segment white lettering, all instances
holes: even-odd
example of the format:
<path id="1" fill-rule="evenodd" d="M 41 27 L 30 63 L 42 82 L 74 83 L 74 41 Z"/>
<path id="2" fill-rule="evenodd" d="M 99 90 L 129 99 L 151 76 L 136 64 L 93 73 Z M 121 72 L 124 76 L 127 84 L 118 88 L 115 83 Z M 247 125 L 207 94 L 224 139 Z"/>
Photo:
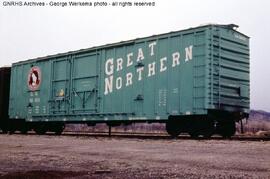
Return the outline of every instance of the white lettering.
<path id="1" fill-rule="evenodd" d="M 128 55 L 127 53 L 127 67 L 131 66 L 133 63 L 132 59 L 131 58 L 133 55 L 133 53 L 129 53 Z"/>
<path id="2" fill-rule="evenodd" d="M 113 58 L 111 58 L 107 60 L 105 64 L 105 73 L 108 75 L 112 75 L 113 73 L 114 68 L 113 63 Z"/>
<path id="3" fill-rule="evenodd" d="M 155 61 L 151 63 L 146 62 L 146 64 L 141 63 L 144 59 L 149 57 L 155 55 L 155 49 L 158 42 L 149 42 L 149 53 L 146 58 L 145 53 L 144 48 L 137 48 L 138 52 L 136 55 L 134 52 L 126 53 L 126 60 L 125 57 L 114 58 L 110 58 L 105 61 L 105 76 L 104 95 L 106 95 L 113 92 L 113 90 L 120 90 L 124 86 L 131 86 L 133 83 L 133 72 L 137 73 L 135 75 L 138 81 L 142 81 L 145 76 L 149 77 L 153 76 L 157 73 L 161 73 L 167 70 L 171 67 L 175 67 L 180 65 L 181 61 L 181 55 L 185 57 L 184 62 L 192 61 L 193 57 L 193 45 L 187 46 L 180 51 L 184 53 L 184 55 L 177 51 L 171 54 L 172 57 L 164 56 L 158 60 L 160 61 Z M 126 69 L 127 73 L 122 74 L 120 71 L 127 67 L 134 65 L 134 63 L 138 65 L 132 66 L 136 69 L 131 68 L 130 70 Z M 118 72 L 121 73 L 121 76 L 118 73 L 118 77 L 113 77 L 114 72 Z M 170 66 L 170 63 L 172 59 L 172 66 Z M 126 75 L 125 79 L 122 75 Z M 154 57 L 155 60 L 159 57 Z M 159 68 L 160 69 L 156 69 L 156 67 Z"/>
<path id="4" fill-rule="evenodd" d="M 138 51 L 137 62 L 143 60 L 144 59 L 144 55 L 141 47 L 140 49 L 139 47 Z"/>
<path id="5" fill-rule="evenodd" d="M 166 71 L 167 67 L 164 63 L 165 63 L 166 60 L 167 62 L 167 57 L 163 57 L 165 58 L 161 58 L 160 61 L 160 72 Z"/>
<path id="6" fill-rule="evenodd" d="M 193 46 L 192 45 L 190 46 L 185 48 L 186 57 L 185 62 L 188 62 L 186 61 L 192 60 L 192 52 Z"/>
<path id="7" fill-rule="evenodd" d="M 118 90 L 122 88 L 122 78 L 120 77 L 119 76 L 116 80 L 116 89 Z"/>
<path id="8" fill-rule="evenodd" d="M 141 81 L 142 77 L 142 72 L 144 69 L 144 67 L 139 68 L 137 69 L 138 77 L 138 81 Z"/>
<path id="9" fill-rule="evenodd" d="M 132 78 L 133 74 L 131 73 L 127 73 L 126 76 L 126 86 L 132 85 Z"/>
<path id="10" fill-rule="evenodd" d="M 117 61 L 117 70 L 115 71 L 119 71 L 123 69 L 123 59 L 122 58 L 118 58 Z"/>
<path id="11" fill-rule="evenodd" d="M 172 54 L 173 59 L 172 66 L 173 67 L 174 67 L 180 64 L 180 53 L 178 52 L 176 52 Z"/>
<path id="12" fill-rule="evenodd" d="M 150 51 L 150 55 L 153 56 L 154 54 L 154 46 L 158 43 L 155 42 L 153 42 L 149 44 Z"/>
<path id="13" fill-rule="evenodd" d="M 105 78 L 105 90 L 104 94 L 107 95 L 107 94 L 112 92 L 113 90 L 113 76 L 108 77 L 110 78 Z"/>
<path id="14" fill-rule="evenodd" d="M 148 64 L 148 77 L 155 75 L 155 62 Z"/>

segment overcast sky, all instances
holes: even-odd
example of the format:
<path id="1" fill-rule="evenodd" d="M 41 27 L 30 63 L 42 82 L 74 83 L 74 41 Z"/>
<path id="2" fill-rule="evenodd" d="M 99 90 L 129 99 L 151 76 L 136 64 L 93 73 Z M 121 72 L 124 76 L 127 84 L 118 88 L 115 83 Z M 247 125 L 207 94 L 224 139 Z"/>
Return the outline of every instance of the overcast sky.
<path id="1" fill-rule="evenodd" d="M 74 50 L 115 42 L 162 33 L 193 27 L 208 23 L 229 24 L 234 23 L 240 26 L 239 31 L 251 37 L 250 43 L 251 57 L 251 108 L 270 111 L 270 58 L 268 57 L 270 37 L 270 0 L 185 0 L 156 0 L 156 6 L 140 8 L 136 7 L 102 7 L 98 8 L 86 7 L 4 7 L 1 0 L 0 9 L 0 66 L 10 65 L 14 62 L 47 55 Z M 103 0 L 109 2 L 109 0 Z"/>

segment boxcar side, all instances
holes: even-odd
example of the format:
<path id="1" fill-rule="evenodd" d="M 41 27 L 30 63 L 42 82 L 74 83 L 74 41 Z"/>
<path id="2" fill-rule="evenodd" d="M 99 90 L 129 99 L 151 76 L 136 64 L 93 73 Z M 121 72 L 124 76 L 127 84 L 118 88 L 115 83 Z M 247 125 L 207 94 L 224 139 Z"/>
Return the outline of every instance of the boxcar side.
<path id="1" fill-rule="evenodd" d="M 39 124 L 33 127 L 35 128 L 46 123 L 54 125 L 59 124 L 58 129 L 65 123 L 86 123 L 90 125 L 101 122 L 111 125 L 123 123 L 138 122 L 167 122 L 167 132 L 174 136 L 182 132 L 190 132 L 194 137 L 203 133 L 199 132 L 217 125 L 222 127 L 218 130 L 224 132 L 230 130 L 232 134 L 235 129 L 234 122 L 248 117 L 249 109 L 249 38 L 241 33 L 234 30 L 232 26 L 208 25 L 200 27 L 112 44 L 71 52 L 44 57 L 16 63 L 12 65 L 10 106 L 9 110 L 10 118 L 24 120 L 33 124 Z"/>

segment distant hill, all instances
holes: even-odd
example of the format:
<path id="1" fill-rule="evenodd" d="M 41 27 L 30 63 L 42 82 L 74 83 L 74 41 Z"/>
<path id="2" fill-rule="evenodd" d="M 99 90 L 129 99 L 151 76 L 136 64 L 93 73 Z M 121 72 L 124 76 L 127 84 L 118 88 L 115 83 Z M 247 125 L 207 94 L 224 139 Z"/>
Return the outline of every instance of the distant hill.
<path id="1" fill-rule="evenodd" d="M 249 120 L 253 120 L 262 121 L 270 122 L 270 112 L 268 112 L 261 110 L 251 110 L 250 113 Z"/>

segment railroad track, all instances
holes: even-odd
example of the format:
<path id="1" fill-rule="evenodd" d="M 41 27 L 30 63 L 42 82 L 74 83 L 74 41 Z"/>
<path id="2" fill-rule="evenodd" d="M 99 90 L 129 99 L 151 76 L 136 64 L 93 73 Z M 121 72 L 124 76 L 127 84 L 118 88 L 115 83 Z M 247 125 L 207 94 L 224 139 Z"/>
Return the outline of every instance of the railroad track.
<path id="1" fill-rule="evenodd" d="M 187 134 L 180 135 L 176 138 L 173 138 L 166 133 L 153 133 L 133 132 L 111 132 L 110 136 L 108 132 L 92 132 L 72 131 L 66 131 L 61 135 L 72 136 L 76 136 L 95 137 L 104 137 L 121 138 L 150 139 L 154 139 L 158 140 L 167 139 L 182 140 L 180 139 L 186 140 L 188 140 L 193 139 Z M 236 135 L 232 137 L 229 139 L 225 139 L 220 136 L 216 135 L 214 135 L 209 139 L 199 138 L 195 140 L 230 140 L 249 141 L 270 141 L 270 136 L 252 136 Z"/>
<path id="2" fill-rule="evenodd" d="M 200 137 L 196 139 L 192 139 L 188 134 L 179 135 L 177 138 L 173 138 L 167 134 L 165 133 L 153 133 L 133 132 L 111 132 L 110 136 L 108 132 L 99 131 L 97 132 L 77 131 L 65 131 L 60 135 L 64 136 L 81 137 L 101 137 L 108 138 L 110 137 L 119 139 L 124 138 L 142 139 L 163 140 L 172 140 L 170 139 L 177 140 L 224 140 L 228 140 L 249 141 L 270 141 L 270 136 L 252 136 L 236 135 L 232 137 L 229 139 L 225 139 L 220 136 L 216 135 L 214 135 L 210 138 L 209 139 L 205 139 Z M 31 131 L 27 134 L 21 134 L 18 132 L 12 135 L 36 135 L 35 132 Z M 56 134 L 52 133 L 49 132 L 44 135 L 52 136 Z M 2 134 L 1 131 L 0 134 Z"/>

